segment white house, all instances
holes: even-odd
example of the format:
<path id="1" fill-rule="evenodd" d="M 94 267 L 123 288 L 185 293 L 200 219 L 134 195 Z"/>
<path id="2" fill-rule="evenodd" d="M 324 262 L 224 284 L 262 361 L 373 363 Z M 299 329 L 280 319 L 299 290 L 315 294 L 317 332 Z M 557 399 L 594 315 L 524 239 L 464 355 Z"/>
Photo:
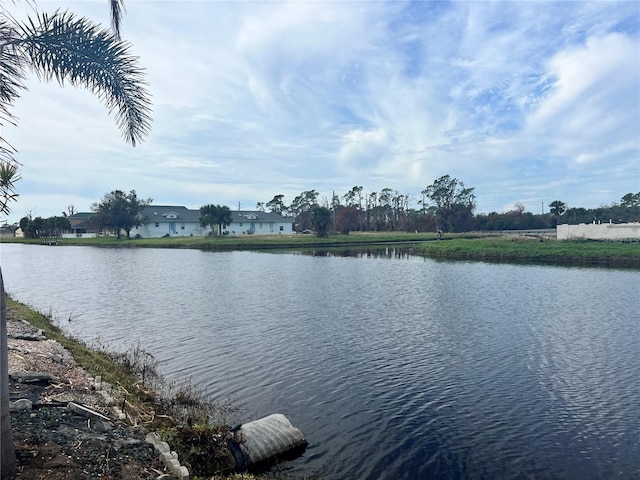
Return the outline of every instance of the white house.
<path id="1" fill-rule="evenodd" d="M 205 236 L 211 232 L 211 227 L 200 227 L 200 209 L 194 210 L 181 206 L 159 206 L 149 205 L 143 209 L 141 213 L 146 219 L 146 223 L 131 230 L 131 237 L 138 235 L 143 238 L 158 238 L 166 236 Z M 231 235 L 241 235 L 254 234 L 258 235 L 277 234 L 291 234 L 293 230 L 293 222 L 277 214 L 259 211 L 232 211 L 232 222 L 224 230 Z"/>
<path id="2" fill-rule="evenodd" d="M 90 220 L 93 215 L 96 215 L 92 212 L 79 212 L 68 216 L 67 218 L 70 224 L 70 232 L 63 233 L 62 238 L 92 238 L 96 237 L 101 233 L 102 233 L 100 228 L 92 224 Z"/>
<path id="3" fill-rule="evenodd" d="M 254 234 L 259 235 L 290 234 L 293 232 L 293 222 L 276 213 L 265 212 L 261 211 L 247 211 L 241 210 L 239 211 L 232 211 L 232 223 L 225 229 L 232 235 L 237 235 Z"/>
<path id="4" fill-rule="evenodd" d="M 192 210 L 182 206 L 161 206 L 149 205 L 142 210 L 141 214 L 145 219 L 146 223 L 138 227 L 132 229 L 130 234 L 133 238 L 138 235 L 143 238 L 158 238 L 166 236 L 205 236 L 212 230 L 208 227 L 201 227 L 199 219 L 200 215 L 199 210 Z"/>

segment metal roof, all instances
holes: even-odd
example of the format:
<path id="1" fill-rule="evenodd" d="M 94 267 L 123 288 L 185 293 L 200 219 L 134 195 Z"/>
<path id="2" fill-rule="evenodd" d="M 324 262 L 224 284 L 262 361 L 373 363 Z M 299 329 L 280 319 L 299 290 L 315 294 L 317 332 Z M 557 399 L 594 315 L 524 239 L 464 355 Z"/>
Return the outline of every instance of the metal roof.
<path id="1" fill-rule="evenodd" d="M 162 206 L 150 205 L 142 209 L 141 214 L 150 222 L 166 222 L 171 223 L 194 222 L 199 222 L 200 213 L 199 210 L 192 210 L 182 206 Z"/>
<path id="2" fill-rule="evenodd" d="M 257 223 L 292 223 L 292 221 L 276 213 L 257 211 L 252 211 L 240 210 L 238 211 L 232 211 L 232 218 L 234 223 L 244 222 Z"/>
<path id="3" fill-rule="evenodd" d="M 149 222 L 169 222 L 173 223 L 188 222 L 195 222 L 199 223 L 200 213 L 200 209 L 189 209 L 183 206 L 163 206 L 149 205 L 142 210 L 142 215 L 146 217 Z M 232 223 L 241 223 L 245 222 L 254 223 L 292 223 L 292 221 L 278 214 L 269 212 L 241 210 L 231 211 Z"/>

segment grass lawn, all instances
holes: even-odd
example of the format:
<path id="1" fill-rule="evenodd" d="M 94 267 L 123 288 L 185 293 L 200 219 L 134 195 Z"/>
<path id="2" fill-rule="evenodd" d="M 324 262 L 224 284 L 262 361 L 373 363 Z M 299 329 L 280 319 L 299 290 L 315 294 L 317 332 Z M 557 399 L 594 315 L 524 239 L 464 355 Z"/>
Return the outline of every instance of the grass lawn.
<path id="1" fill-rule="evenodd" d="M 485 238 L 465 239 L 461 238 L 443 241 L 421 243 L 416 249 L 417 253 L 427 256 L 434 257 L 467 259 L 532 261 L 550 263 L 567 263 L 580 264 L 611 265 L 638 268 L 640 264 L 640 243 L 607 242 L 593 241 L 568 241 L 546 240 L 542 242 L 538 239 L 530 238 L 493 237 Z"/>
<path id="2" fill-rule="evenodd" d="M 319 238 L 314 235 L 297 234 L 283 235 L 255 235 L 233 236 L 197 237 L 170 237 L 143 239 L 123 239 L 119 240 L 115 237 L 105 237 L 81 239 L 57 239 L 57 245 L 72 245 L 114 247 L 188 248 L 208 250 L 225 250 L 319 247 L 346 246 L 427 241 L 435 239 L 436 235 L 432 233 L 376 232 L 355 232 L 348 235 L 336 234 L 323 238 Z M 40 239 L 2 238 L 2 242 L 41 244 Z"/>

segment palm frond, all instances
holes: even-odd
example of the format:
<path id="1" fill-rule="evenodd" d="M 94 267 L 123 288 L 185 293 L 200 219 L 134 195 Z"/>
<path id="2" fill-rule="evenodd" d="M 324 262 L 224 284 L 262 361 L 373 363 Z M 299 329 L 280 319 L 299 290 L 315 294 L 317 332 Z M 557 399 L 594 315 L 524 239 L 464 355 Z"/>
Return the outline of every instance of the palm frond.
<path id="1" fill-rule="evenodd" d="M 20 90 L 25 88 L 23 82 L 25 78 L 25 68 L 26 62 L 18 47 L 19 36 L 10 19 L 3 14 L 0 18 L 0 125 L 4 125 L 6 121 L 15 125 L 15 120 L 10 111 L 11 107 L 20 94 Z"/>
<path id="2" fill-rule="evenodd" d="M 116 37 L 120 40 L 120 29 L 122 12 L 126 10 L 125 9 L 124 0 L 110 0 L 111 14 L 111 27 Z"/>
<path id="3" fill-rule="evenodd" d="M 146 87 L 143 69 L 138 66 L 138 58 L 130 54 L 130 45 L 118 39 L 114 33 L 95 24 L 88 19 L 76 17 L 73 13 L 56 11 L 52 14 L 39 13 L 35 21 L 30 17 L 27 22 L 19 24 L 20 48 L 24 53 L 27 63 L 42 80 L 56 79 L 62 86 L 67 81 L 74 86 L 85 86 L 103 102 L 110 112 L 117 110 L 115 118 L 126 140 L 135 146 L 149 133 L 151 120 L 150 95 Z"/>
<path id="4" fill-rule="evenodd" d="M 15 183 L 20 180 L 21 176 L 18 172 L 18 164 L 13 161 L 8 161 L 0 160 L 0 214 L 8 214 L 10 210 L 9 205 L 11 202 L 16 200 L 19 195 L 15 189 Z"/>

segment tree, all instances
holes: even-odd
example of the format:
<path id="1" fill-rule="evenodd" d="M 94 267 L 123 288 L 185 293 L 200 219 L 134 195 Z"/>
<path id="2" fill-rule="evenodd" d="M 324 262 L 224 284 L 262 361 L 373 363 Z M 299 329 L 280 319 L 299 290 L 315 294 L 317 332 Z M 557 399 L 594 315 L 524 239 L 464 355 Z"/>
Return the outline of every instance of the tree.
<path id="1" fill-rule="evenodd" d="M 340 206 L 336 211 L 334 228 L 338 231 L 344 234 L 348 234 L 355 229 L 358 223 L 359 217 L 359 213 L 356 206 Z"/>
<path id="2" fill-rule="evenodd" d="M 296 221 L 296 223 L 300 226 L 302 230 L 312 227 L 311 217 L 310 213 L 313 207 L 317 206 L 318 204 L 317 200 L 319 193 L 313 189 L 309 191 L 304 191 L 293 200 L 289 209 L 291 215 Z"/>
<path id="3" fill-rule="evenodd" d="M 18 164 L 11 160 L 3 160 L 2 155 L 2 140 L 0 137 L 0 213 L 8 213 L 9 209 L 8 205 L 13 201 L 15 201 L 19 195 L 15 188 L 15 183 L 20 180 L 20 175 L 18 172 Z"/>
<path id="4" fill-rule="evenodd" d="M 461 181 L 448 175 L 444 175 L 435 181 L 422 192 L 423 195 L 433 201 L 436 206 L 436 214 L 439 218 L 441 222 L 441 228 L 445 231 L 462 231 L 470 220 L 476 205 L 475 200 L 474 188 L 465 188 L 464 183 Z"/>
<path id="5" fill-rule="evenodd" d="M 63 211 L 62 213 L 64 217 L 71 216 L 78 212 L 77 211 L 76 207 L 72 204 L 71 204 L 67 207 L 67 211 Z"/>
<path id="6" fill-rule="evenodd" d="M 200 226 L 204 228 L 210 227 L 212 234 L 215 234 L 215 229 L 214 227 L 217 223 L 217 207 L 214 205 L 207 205 L 200 207 L 200 214 L 199 218 Z"/>
<path id="7" fill-rule="evenodd" d="M 526 208 L 524 204 L 520 202 L 516 202 L 513 209 L 508 213 L 512 213 L 514 215 L 523 215 L 525 212 Z"/>
<path id="8" fill-rule="evenodd" d="M 9 109 L 25 88 L 26 72 L 28 68 L 36 72 L 40 78 L 46 81 L 55 79 L 62 85 L 67 82 L 74 86 L 85 86 L 103 101 L 109 111 L 116 110 L 115 118 L 126 141 L 134 146 L 144 138 L 150 129 L 150 98 L 146 88 L 143 71 L 138 65 L 137 59 L 130 54 L 130 46 L 119 39 L 119 34 L 103 28 L 84 18 L 78 18 L 73 13 L 58 11 L 52 14 L 37 12 L 25 22 L 20 22 L 4 10 L 0 15 L 0 124 L 17 122 Z M 16 197 L 14 186 L 18 178 L 18 162 L 14 159 L 15 149 L 0 136 L 0 196 L 2 203 L 0 207 L 6 214 L 7 202 Z M 112 11 L 119 15 L 118 1 L 112 0 Z M 117 27 L 120 19 L 111 22 Z"/>
<path id="9" fill-rule="evenodd" d="M 363 193 L 363 186 L 354 186 L 350 191 L 346 193 L 343 197 L 345 201 L 345 207 L 356 207 L 356 211 L 358 212 L 358 217 L 357 222 L 359 223 L 358 228 L 362 231 L 364 221 L 361 215 L 362 209 Z"/>
<path id="10" fill-rule="evenodd" d="M 563 214 L 566 210 L 566 206 L 564 202 L 557 200 L 555 200 L 549 204 L 550 209 L 550 213 L 557 217 Z"/>
<path id="11" fill-rule="evenodd" d="M 57 12 L 51 15 L 38 12 L 24 22 L 19 22 L 4 10 L 0 14 L 0 124 L 17 122 L 10 110 L 22 90 L 26 89 L 25 81 L 27 68 L 33 69 L 44 81 L 55 79 L 62 85 L 66 80 L 73 86 L 85 86 L 106 104 L 108 111 L 117 110 L 115 118 L 126 140 L 134 146 L 144 138 L 150 129 L 150 96 L 145 86 L 144 75 L 136 58 L 131 55 L 129 46 L 119 38 L 121 0 L 111 0 L 113 33 L 83 18 L 79 19 L 70 12 Z M 1 414 L 0 435 L 0 471 L 2 478 L 10 478 L 16 471 L 15 454 L 10 424 L 8 379 L 5 294 L 0 271 L 1 324 L 0 333 L 0 410 Z M 15 182 L 19 181 L 18 164 L 14 156 L 17 151 L 0 136 L 0 213 L 10 212 L 9 203 L 16 198 Z"/>
<path id="12" fill-rule="evenodd" d="M 312 225 L 315 230 L 318 237 L 326 237 L 328 233 L 329 228 L 332 222 L 332 216 L 331 212 L 328 208 L 321 206 L 316 205 L 311 209 L 310 214 Z"/>
<path id="13" fill-rule="evenodd" d="M 621 201 L 620 206 L 627 208 L 628 207 L 636 207 L 640 206 L 640 192 L 636 193 L 628 193 L 621 198 Z"/>
<path id="14" fill-rule="evenodd" d="M 372 218 L 372 210 L 376 207 L 377 203 L 377 192 L 371 192 L 366 199 L 366 218 L 367 230 L 372 230 L 372 224 L 371 226 Z"/>
<path id="15" fill-rule="evenodd" d="M 30 215 L 28 216 L 22 217 L 19 222 L 19 225 L 22 231 L 24 236 L 28 238 L 30 236 L 27 232 L 31 222 L 31 217 Z"/>
<path id="16" fill-rule="evenodd" d="M 25 216 L 20 220 L 19 224 L 25 237 L 29 238 L 52 237 L 57 237 L 61 235 L 63 231 L 71 229 L 70 221 L 65 217 L 61 217 L 55 216 L 44 219 L 40 217 L 32 218 L 29 216 Z"/>
<path id="17" fill-rule="evenodd" d="M 218 206 L 218 216 L 217 220 L 218 230 L 219 235 L 222 235 L 223 231 L 232 221 L 232 215 L 229 207 L 225 206 Z"/>
<path id="18" fill-rule="evenodd" d="M 144 200 L 138 198 L 135 190 L 131 190 L 128 194 L 120 190 L 114 190 L 103 197 L 102 201 L 96 204 L 92 205 L 92 209 L 95 213 L 93 220 L 99 227 L 108 227 L 113 229 L 120 240 L 121 236 L 121 231 L 125 230 L 126 238 L 130 238 L 130 232 L 132 228 L 142 225 L 148 221 L 141 214 L 142 210 L 152 202 L 151 198 Z"/>
<path id="19" fill-rule="evenodd" d="M 213 227 L 217 225 L 218 234 L 222 236 L 223 229 L 227 227 L 232 221 L 232 215 L 230 210 L 227 206 L 215 205 L 209 204 L 211 205 L 206 205 L 200 208 L 200 216 L 199 220 L 202 227 L 210 226 L 213 234 L 217 230 Z"/>
<path id="20" fill-rule="evenodd" d="M 283 200 L 284 196 L 283 194 L 279 194 L 274 196 L 272 200 L 266 203 L 266 207 L 269 208 L 271 213 L 276 213 L 280 215 L 286 215 L 287 211 L 287 207 L 285 205 Z"/>
<path id="21" fill-rule="evenodd" d="M 65 217 L 53 216 L 45 219 L 44 224 L 44 235 L 48 237 L 60 237 L 65 230 L 70 230 L 71 226 L 69 220 Z"/>

